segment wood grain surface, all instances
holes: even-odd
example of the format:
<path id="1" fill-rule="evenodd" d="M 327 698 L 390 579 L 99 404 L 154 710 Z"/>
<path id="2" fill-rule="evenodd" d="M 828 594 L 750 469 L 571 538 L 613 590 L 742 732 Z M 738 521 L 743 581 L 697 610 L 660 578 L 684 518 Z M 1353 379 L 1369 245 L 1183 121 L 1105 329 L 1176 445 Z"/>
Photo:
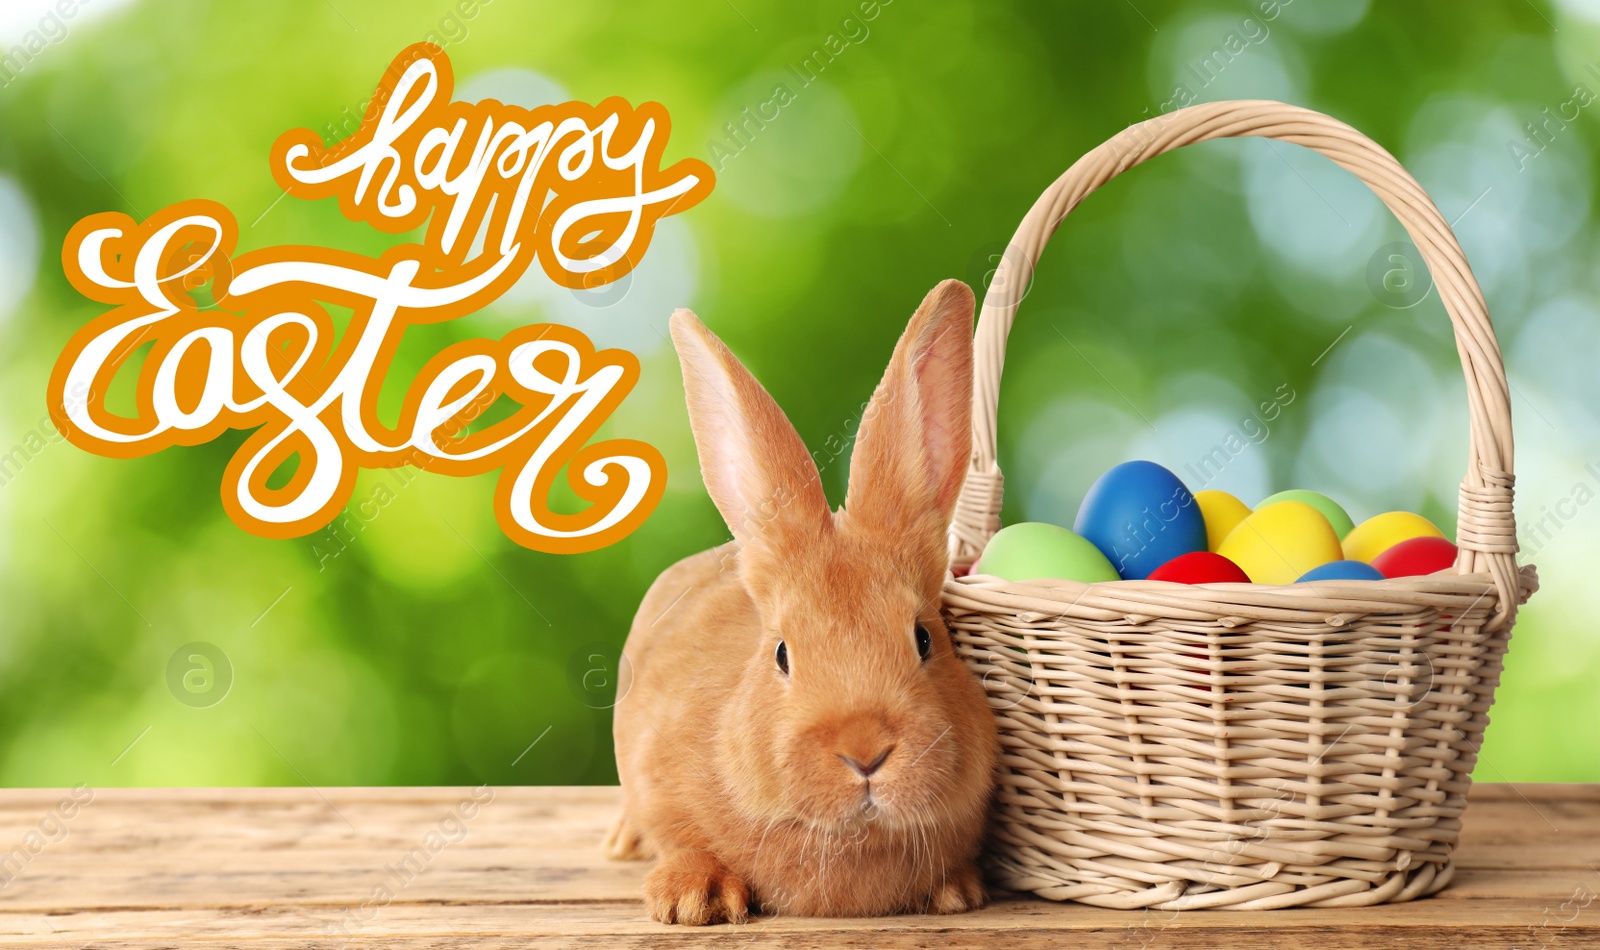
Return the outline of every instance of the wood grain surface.
<path id="1" fill-rule="evenodd" d="M 615 788 L 81 789 L 75 803 L 70 790 L 0 789 L 0 947 L 495 948 L 686 946 L 1088 948 L 1477 948 L 1600 947 L 1600 785 L 1479 785 L 1473 789 L 1454 883 L 1438 896 L 1407 904 L 1338 910 L 1140 912 L 1112 911 L 1003 894 L 981 912 L 951 917 L 913 916 L 862 920 L 758 918 L 746 925 L 691 929 L 654 924 L 644 914 L 638 893 L 646 865 L 607 862 L 597 845 L 617 806 Z"/>

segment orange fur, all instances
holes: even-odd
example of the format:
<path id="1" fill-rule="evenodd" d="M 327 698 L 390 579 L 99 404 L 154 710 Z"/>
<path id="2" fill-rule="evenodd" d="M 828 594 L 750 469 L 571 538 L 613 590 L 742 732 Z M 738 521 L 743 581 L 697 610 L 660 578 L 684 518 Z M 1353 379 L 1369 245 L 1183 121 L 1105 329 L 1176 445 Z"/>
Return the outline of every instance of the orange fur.
<path id="1" fill-rule="evenodd" d="M 975 863 L 991 797 L 997 744 L 994 720 L 980 686 L 953 650 L 938 607 L 946 565 L 945 536 L 970 449 L 973 294 L 961 283 L 947 280 L 930 293 L 911 321 L 862 420 L 845 508 L 829 512 L 815 466 L 782 411 L 725 347 L 686 310 L 672 321 L 707 489 L 734 532 L 734 541 L 668 568 L 645 596 L 625 647 L 634 683 L 616 707 L 615 739 L 625 810 L 606 847 L 614 857 L 661 856 L 646 882 L 647 908 L 657 920 L 694 924 L 743 920 L 742 900 L 771 913 L 856 916 L 906 912 L 954 913 L 980 906 L 985 898 Z M 920 660 L 913 629 L 920 621 L 932 636 L 928 659 Z M 773 655 L 780 638 L 788 650 L 790 673 L 780 673 Z M 868 763 L 883 755 L 882 766 L 865 778 L 845 760 Z"/>

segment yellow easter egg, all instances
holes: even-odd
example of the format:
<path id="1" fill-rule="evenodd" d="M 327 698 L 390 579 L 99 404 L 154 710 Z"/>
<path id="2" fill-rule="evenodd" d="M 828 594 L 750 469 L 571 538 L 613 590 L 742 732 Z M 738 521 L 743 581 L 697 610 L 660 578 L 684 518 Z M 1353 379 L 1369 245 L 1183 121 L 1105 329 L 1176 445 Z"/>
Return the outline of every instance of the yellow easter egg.
<path id="1" fill-rule="evenodd" d="M 1216 552 L 1231 531 L 1250 514 L 1250 508 L 1236 497 L 1227 492 L 1216 490 L 1205 490 L 1193 493 L 1201 511 L 1206 529 L 1208 551 Z"/>
<path id="2" fill-rule="evenodd" d="M 1374 516 L 1354 528 L 1343 540 L 1343 555 L 1345 559 L 1370 563 L 1386 550 L 1401 542 L 1417 537 L 1431 537 L 1446 538 L 1442 531 L 1425 518 L 1412 512 L 1394 511 Z"/>
<path id="3" fill-rule="evenodd" d="M 1258 506 L 1263 506 L 1281 501 L 1291 500 L 1304 502 L 1316 509 L 1326 517 L 1338 536 L 1342 538 L 1354 528 L 1353 521 L 1341 506 L 1326 495 L 1313 491 L 1297 489 L 1279 492 L 1262 500 Z"/>
<path id="4" fill-rule="evenodd" d="M 1283 501 L 1260 507 L 1243 520 L 1229 534 L 1216 553 L 1233 561 L 1256 583 L 1278 585 L 1292 584 L 1305 573 L 1316 567 L 1342 558 L 1340 540 L 1326 517 L 1310 505 L 1297 501 Z"/>

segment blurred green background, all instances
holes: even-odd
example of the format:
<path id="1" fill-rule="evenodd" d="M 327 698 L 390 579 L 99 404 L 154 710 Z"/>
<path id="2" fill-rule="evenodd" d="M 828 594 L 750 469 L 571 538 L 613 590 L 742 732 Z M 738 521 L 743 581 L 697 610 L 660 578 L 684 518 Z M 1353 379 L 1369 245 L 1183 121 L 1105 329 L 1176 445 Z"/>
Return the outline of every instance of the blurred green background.
<path id="1" fill-rule="evenodd" d="M 449 0 L 87 0 L 50 40 L 0 72 L 0 777 L 3 785 L 613 783 L 610 724 L 615 658 L 641 594 L 662 568 L 727 536 L 700 483 L 665 321 L 673 307 L 692 306 L 769 387 L 814 449 L 849 432 L 915 302 L 941 277 L 981 284 L 1034 197 L 1078 155 L 1140 118 L 1193 99 L 1276 98 L 1333 113 L 1390 147 L 1453 221 L 1490 301 L 1514 388 L 1525 558 L 1538 561 L 1545 588 L 1521 616 L 1479 773 L 1481 780 L 1600 781 L 1600 584 L 1600 389 L 1593 148 L 1600 130 L 1600 2 L 1381 5 L 1352 1 L 1025 4 L 897 0 L 866 21 L 854 2 L 454 3 Z M 344 527 L 285 542 L 247 536 L 223 516 L 219 479 L 242 434 L 129 462 L 98 458 L 49 437 L 44 397 L 47 374 L 69 335 L 101 310 L 69 289 L 58 262 L 64 233 L 81 216 L 110 209 L 141 217 L 182 198 L 215 198 L 236 212 L 243 250 L 285 243 L 325 244 L 374 254 L 395 239 L 341 218 L 333 201 L 283 200 L 266 167 L 270 143 L 293 126 L 345 135 L 393 55 L 424 37 L 445 43 L 464 97 L 524 104 L 615 96 L 664 102 L 674 122 L 665 160 L 699 156 L 720 169 L 716 190 L 701 206 L 664 221 L 642 266 L 622 283 L 582 293 L 555 288 L 536 268 L 494 307 L 448 325 L 412 331 L 389 379 L 395 391 L 447 342 L 555 320 L 639 354 L 642 381 L 601 434 L 650 440 L 671 468 L 666 498 L 644 527 L 619 545 L 581 557 L 533 554 L 506 540 L 491 517 L 492 478 L 364 473 Z M 1425 278 L 1406 270 L 1401 231 L 1375 199 L 1330 162 L 1291 146 L 1232 140 L 1199 146 L 1139 168 L 1092 197 L 1053 240 L 1012 337 L 1001 413 L 1007 520 L 1070 521 L 1083 490 L 1112 463 L 1145 456 L 1252 503 L 1282 487 L 1321 489 L 1361 518 L 1393 507 L 1423 511 L 1451 531 L 1467 436 L 1463 385 L 1446 319 Z M 13 0 L 0 11 L 0 49 L 26 44 L 49 3 Z M 783 84 L 793 97 L 774 120 L 730 138 L 727 129 Z M 1233 431 L 1244 445 L 1208 483 L 1192 469 Z M 194 652 L 212 655 L 212 680 L 180 681 Z M 824 466 L 829 497 L 842 499 L 847 463 Z M 804 62 L 833 35 L 832 62 L 819 72 Z"/>

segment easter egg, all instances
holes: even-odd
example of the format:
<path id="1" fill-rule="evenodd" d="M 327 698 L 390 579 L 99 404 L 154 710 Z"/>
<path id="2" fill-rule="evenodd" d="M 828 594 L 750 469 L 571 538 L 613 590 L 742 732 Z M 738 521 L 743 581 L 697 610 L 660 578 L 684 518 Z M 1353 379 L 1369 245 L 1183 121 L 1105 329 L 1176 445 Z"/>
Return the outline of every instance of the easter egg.
<path id="1" fill-rule="evenodd" d="M 1207 551 L 1215 552 L 1222 542 L 1237 524 L 1250 514 L 1250 508 L 1232 494 L 1217 490 L 1203 490 L 1193 495 L 1200 508 L 1206 528 Z"/>
<path id="2" fill-rule="evenodd" d="M 1313 568 L 1341 558 L 1339 539 L 1325 517 L 1312 506 L 1296 501 L 1283 501 L 1258 508 L 1229 534 L 1217 553 L 1233 561 L 1256 583 L 1280 585 L 1291 584 Z"/>
<path id="3" fill-rule="evenodd" d="M 1160 566 L 1149 575 L 1149 580 L 1190 584 L 1223 583 L 1231 582 L 1248 583 L 1250 579 L 1236 564 L 1222 556 L 1208 551 L 1197 551 L 1182 555 Z"/>
<path id="4" fill-rule="evenodd" d="M 1125 579 L 1144 579 L 1159 566 L 1182 554 L 1206 549 L 1206 523 L 1193 495 L 1173 473 L 1151 461 L 1130 461 L 1113 467 L 1096 481 L 1082 501 L 1073 529 L 1094 544 Z"/>
<path id="5" fill-rule="evenodd" d="M 1398 543 L 1374 558 L 1371 566 L 1389 578 L 1426 575 L 1453 567 L 1458 553 L 1456 545 L 1442 538 L 1430 536 L 1419 536 Z"/>
<path id="6" fill-rule="evenodd" d="M 1078 534 L 1056 525 L 1045 523 L 1019 523 L 1001 529 L 987 544 L 971 573 L 993 575 L 1009 581 L 1040 579 L 1072 580 L 1087 583 L 1119 580 L 1118 575 L 1099 549 Z"/>
<path id="7" fill-rule="evenodd" d="M 1357 526 L 1343 538 L 1342 546 L 1345 558 L 1370 563 L 1380 554 L 1397 544 L 1415 537 L 1428 536 L 1443 539 L 1444 535 L 1437 527 L 1421 516 L 1410 512 L 1395 511 L 1374 516 Z"/>
<path id="8" fill-rule="evenodd" d="M 1300 501 L 1316 509 L 1327 519 L 1337 536 L 1343 538 L 1354 528 L 1354 522 L 1340 505 L 1324 494 L 1308 490 L 1297 489 L 1279 492 L 1262 500 L 1258 508 L 1281 501 Z"/>
<path id="9" fill-rule="evenodd" d="M 1378 569 L 1364 562 L 1349 560 L 1340 560 L 1327 563 L 1312 569 L 1300 577 L 1297 582 L 1349 580 L 1380 580 L 1385 577 Z"/>

